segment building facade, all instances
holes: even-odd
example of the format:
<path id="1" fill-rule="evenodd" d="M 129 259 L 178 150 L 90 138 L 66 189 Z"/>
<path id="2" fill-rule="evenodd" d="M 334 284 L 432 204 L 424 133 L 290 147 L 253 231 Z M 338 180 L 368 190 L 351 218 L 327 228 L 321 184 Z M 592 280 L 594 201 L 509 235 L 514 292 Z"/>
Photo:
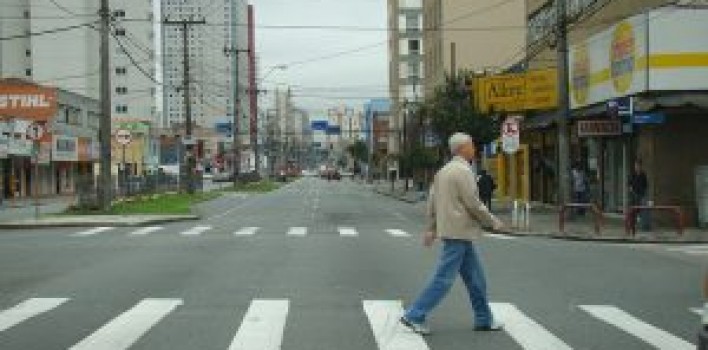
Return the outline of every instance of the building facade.
<path id="1" fill-rule="evenodd" d="M 404 118 L 407 116 L 406 111 L 410 103 L 424 100 L 425 94 L 421 87 L 425 86 L 424 51 L 425 44 L 424 31 L 425 26 L 423 12 L 423 0 L 388 0 L 388 20 L 389 36 L 388 41 L 389 63 L 389 92 L 391 100 L 391 116 L 389 120 L 388 130 L 399 132 L 398 137 L 388 137 L 388 152 L 399 155 L 402 151 Z M 392 156 L 390 166 L 397 168 L 398 164 Z"/>
<path id="2" fill-rule="evenodd" d="M 668 5 L 672 1 L 624 0 L 620 1 L 579 1 L 567 9 L 567 17 L 570 21 L 569 44 L 570 99 L 572 111 L 569 121 L 569 131 L 571 161 L 588 174 L 591 200 L 608 212 L 625 212 L 629 205 L 639 204 L 630 197 L 628 179 L 635 163 L 640 163 L 647 174 L 649 185 L 644 204 L 679 205 L 686 211 L 688 223 L 695 223 L 698 205 L 695 179 L 698 167 L 708 164 L 708 154 L 699 150 L 708 148 L 708 83 L 707 72 L 708 43 L 702 33 L 707 30 L 703 24 L 708 9 L 697 1 L 685 2 L 691 5 Z M 525 142 L 529 144 L 532 163 L 530 168 L 531 199 L 557 204 L 557 147 L 558 129 L 554 120 L 555 110 L 529 116 L 525 122 Z M 529 1 L 528 24 L 529 68 L 555 66 L 556 58 L 551 33 L 541 29 L 555 26 L 554 2 L 548 1 Z"/>

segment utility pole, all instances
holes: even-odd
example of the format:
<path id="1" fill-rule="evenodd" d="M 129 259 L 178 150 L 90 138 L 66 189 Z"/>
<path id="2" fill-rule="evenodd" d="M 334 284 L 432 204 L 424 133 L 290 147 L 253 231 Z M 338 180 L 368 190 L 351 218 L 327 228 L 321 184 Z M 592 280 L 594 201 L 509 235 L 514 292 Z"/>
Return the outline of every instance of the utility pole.
<path id="1" fill-rule="evenodd" d="M 101 5 L 99 13 L 101 18 L 100 31 L 100 104 L 101 112 L 99 122 L 100 166 L 100 171 L 98 187 L 100 207 L 105 211 L 110 210 L 112 198 L 111 153 L 111 109 L 110 64 L 110 13 L 108 0 L 101 0 Z"/>
<path id="2" fill-rule="evenodd" d="M 241 100 L 240 95 L 239 72 L 239 53 L 250 53 L 251 49 L 240 49 L 233 47 L 224 47 L 224 54 L 227 56 L 233 55 L 235 57 L 234 72 L 234 98 L 233 129 L 232 131 L 234 136 L 233 149 L 233 173 L 234 171 L 233 182 L 235 186 L 238 181 L 238 176 L 240 173 L 240 136 L 239 138 L 240 128 Z"/>
<path id="3" fill-rule="evenodd" d="M 569 83 L 568 54 L 566 0 L 555 0 L 557 24 L 557 43 L 558 79 L 559 93 L 557 122 L 558 126 L 558 182 L 559 194 L 558 198 L 559 204 L 566 203 L 571 200 L 570 189 L 570 158 L 568 124 L 568 120 L 570 116 Z"/>
<path id="4" fill-rule="evenodd" d="M 164 25 L 176 25 L 182 27 L 183 61 L 183 95 L 185 111 L 185 135 L 183 139 L 186 147 L 186 152 L 185 159 L 181 161 L 186 169 L 186 189 L 188 194 L 193 194 L 195 190 L 194 185 L 194 174 L 196 162 L 196 156 L 194 153 L 194 141 L 192 138 L 192 124 L 191 101 L 190 67 L 189 56 L 189 48 L 188 37 L 190 26 L 195 25 L 205 25 L 205 19 L 195 20 L 191 18 L 188 20 L 170 20 L 166 18 L 163 22 Z"/>

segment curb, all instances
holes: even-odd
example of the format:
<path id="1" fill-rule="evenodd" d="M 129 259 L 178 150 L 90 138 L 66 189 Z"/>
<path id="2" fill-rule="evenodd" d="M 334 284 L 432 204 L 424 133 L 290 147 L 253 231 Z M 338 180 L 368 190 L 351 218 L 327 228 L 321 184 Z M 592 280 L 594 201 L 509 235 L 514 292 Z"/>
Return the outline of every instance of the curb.
<path id="1" fill-rule="evenodd" d="M 678 245 L 685 244 L 708 244 L 708 241 L 703 240 L 668 240 L 656 239 L 652 237 L 648 237 L 639 239 L 624 237 L 609 237 L 572 234 L 568 234 L 550 233 L 552 234 L 534 233 L 506 232 L 495 232 L 496 234 L 517 237 L 544 238 L 558 240 L 581 242 L 597 242 L 601 243 L 630 244 L 635 244 L 639 245 L 644 244 L 674 244 Z"/>
<path id="2" fill-rule="evenodd" d="M 19 229 L 59 228 L 82 227 L 100 227 L 104 226 L 121 227 L 133 227 L 149 225 L 175 222 L 199 220 L 202 217 L 195 215 L 184 215 L 182 216 L 174 216 L 159 218 L 148 219 L 132 221 L 123 221 L 117 220 L 113 221 L 101 220 L 103 221 L 65 222 L 18 222 L 0 223 L 0 230 Z"/>

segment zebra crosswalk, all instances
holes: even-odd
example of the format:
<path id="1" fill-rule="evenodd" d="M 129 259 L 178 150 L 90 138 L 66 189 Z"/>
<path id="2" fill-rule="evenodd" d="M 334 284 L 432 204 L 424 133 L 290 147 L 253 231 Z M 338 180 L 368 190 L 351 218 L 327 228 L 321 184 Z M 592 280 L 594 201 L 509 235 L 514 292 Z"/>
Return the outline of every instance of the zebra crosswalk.
<path id="1" fill-rule="evenodd" d="M 193 307 L 180 298 L 146 298 L 139 301 L 102 325 L 93 325 L 96 329 L 88 334 L 76 335 L 75 344 L 68 348 L 74 350 L 94 349 L 111 350 L 127 349 L 147 335 L 157 325 L 169 318 L 189 317 L 190 312 L 174 313 L 177 309 Z M 288 347 L 283 337 L 292 319 L 302 322 L 302 318 L 288 316 L 307 310 L 295 308 L 289 299 L 252 299 L 241 321 L 232 318 L 230 341 L 223 338 L 223 344 L 229 344 L 228 350 L 248 350 L 257 349 L 274 350 Z M 403 303 L 399 300 L 360 300 L 361 308 L 348 311 L 363 313 L 369 333 L 379 350 L 428 350 L 432 348 L 423 336 L 413 333 L 398 321 L 403 312 Z M 569 313 L 568 317 L 583 317 L 600 325 L 610 326 L 615 332 L 627 334 L 648 347 L 665 350 L 680 350 L 695 349 L 695 345 L 648 322 L 640 319 L 614 305 L 577 305 L 577 309 L 583 311 L 580 315 Z M 563 338 L 568 338 L 550 331 L 547 325 L 528 314 L 519 306 L 512 303 L 492 302 L 491 306 L 495 317 L 504 323 L 504 336 L 517 344 L 519 348 L 527 350 L 566 350 L 592 347 L 593 344 L 570 344 Z M 47 317 L 57 322 L 56 318 L 50 318 L 48 314 L 68 304 L 81 302 L 67 298 L 32 298 L 0 311 L 0 341 L 4 332 L 21 327 L 32 327 L 23 325 L 28 319 Z M 220 308 L 226 313 L 239 313 L 238 306 Z M 346 341 L 347 332 L 342 334 L 342 341 Z M 444 333 L 442 329 L 432 331 Z"/>
<path id="2" fill-rule="evenodd" d="M 193 237 L 200 236 L 211 233 L 222 232 L 224 228 L 206 225 L 198 225 L 193 227 L 177 229 L 160 226 L 150 226 L 134 228 L 130 228 L 127 233 L 125 228 L 115 227 L 98 227 L 84 230 L 69 234 L 69 236 L 77 238 L 95 237 L 112 232 L 119 231 L 128 236 L 139 237 L 143 237 L 155 234 L 172 234 L 176 233 L 182 236 Z M 231 234 L 237 237 L 246 237 L 283 232 L 284 236 L 293 237 L 307 237 L 313 228 L 299 226 L 273 230 L 272 228 L 267 228 L 252 226 L 246 226 L 235 229 Z M 360 230 L 354 227 L 346 226 L 340 226 L 335 228 L 323 230 L 319 228 L 318 233 L 326 233 L 337 234 L 341 237 L 360 237 Z M 382 229 L 383 233 L 388 236 L 398 238 L 409 238 L 414 235 L 402 229 Z M 512 240 L 517 239 L 517 237 L 498 234 L 485 234 L 486 238 L 498 240 Z M 370 228 L 364 231 L 372 231 Z"/>

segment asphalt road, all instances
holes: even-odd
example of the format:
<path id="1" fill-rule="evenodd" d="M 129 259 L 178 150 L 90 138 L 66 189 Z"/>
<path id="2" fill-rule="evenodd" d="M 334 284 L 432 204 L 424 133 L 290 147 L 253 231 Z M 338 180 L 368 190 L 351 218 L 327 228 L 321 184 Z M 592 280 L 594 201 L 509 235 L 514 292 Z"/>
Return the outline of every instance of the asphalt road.
<path id="1" fill-rule="evenodd" d="M 700 286 L 708 255 L 665 246 L 634 246 L 524 238 L 487 237 L 479 242 L 495 312 L 507 325 L 505 332 L 481 333 L 472 331 L 470 308 L 460 281 L 443 303 L 429 318 L 433 335 L 424 339 L 405 331 L 396 322 L 403 304 L 411 301 L 430 276 L 438 249 L 421 248 L 419 236 L 423 223 L 421 208 L 374 194 L 364 186 L 347 181 L 333 182 L 306 178 L 268 195 L 230 195 L 201 206 L 205 219 L 150 228 L 62 229 L 0 232 L 0 349 L 267 349 L 326 350 L 385 349 L 389 350 L 520 349 L 693 349 L 700 317 L 690 309 L 702 305 Z"/>

